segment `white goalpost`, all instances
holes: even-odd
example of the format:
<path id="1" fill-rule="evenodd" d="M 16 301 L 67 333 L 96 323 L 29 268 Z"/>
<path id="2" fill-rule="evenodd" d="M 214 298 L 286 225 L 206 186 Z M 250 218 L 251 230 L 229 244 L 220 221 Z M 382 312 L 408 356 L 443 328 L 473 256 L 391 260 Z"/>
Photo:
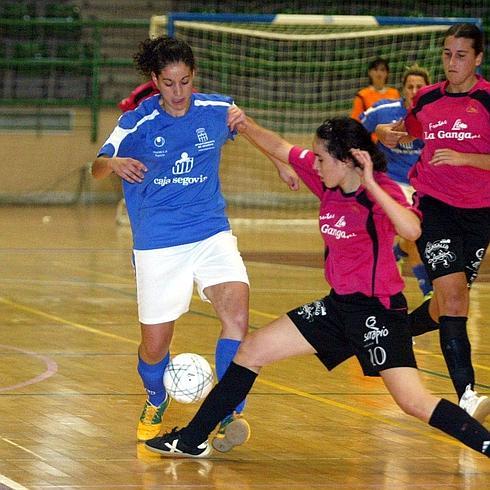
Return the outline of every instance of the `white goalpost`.
<path id="1" fill-rule="evenodd" d="M 411 18 L 356 16 L 214 14 L 172 13 L 165 16 L 151 17 L 150 36 L 169 34 L 185 40 L 191 45 L 196 56 L 198 70 L 195 83 L 199 91 L 232 95 L 236 103 L 261 124 L 280 133 L 293 143 L 310 147 L 313 131 L 328 116 L 349 114 L 354 96 L 361 87 L 368 85 L 367 68 L 369 61 L 379 56 L 386 58 L 390 65 L 390 85 L 400 88 L 402 72 L 415 62 L 429 70 L 433 81 L 437 81 L 444 75 L 440 58 L 443 34 L 452 23 L 461 22 L 481 23 L 480 19 L 440 18 Z M 225 146 L 221 173 L 224 194 L 231 206 L 239 206 L 243 209 L 259 208 L 276 216 L 281 214 L 311 217 L 317 201 L 305 190 L 291 193 L 279 180 L 271 163 L 247 143 L 238 138 L 237 142 Z"/>

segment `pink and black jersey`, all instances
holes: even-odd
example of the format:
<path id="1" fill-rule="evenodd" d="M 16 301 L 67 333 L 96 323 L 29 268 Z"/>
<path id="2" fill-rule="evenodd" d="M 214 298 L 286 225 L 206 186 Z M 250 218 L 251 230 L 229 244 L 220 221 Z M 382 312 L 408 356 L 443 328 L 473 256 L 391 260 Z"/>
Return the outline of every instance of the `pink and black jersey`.
<path id="1" fill-rule="evenodd" d="M 404 283 L 397 268 L 392 248 L 396 232 L 392 223 L 384 211 L 362 186 L 355 193 L 345 194 L 340 188 L 330 189 L 326 188 L 313 167 L 315 157 L 314 152 L 294 146 L 290 151 L 289 162 L 309 189 L 320 199 L 319 227 L 328 252 L 325 263 L 325 278 L 338 295 L 361 293 L 370 297 L 377 297 L 388 307 L 389 297 L 402 291 Z M 392 181 L 382 172 L 374 174 L 379 185 L 398 202 L 407 208 L 411 208 L 398 185 Z"/>
<path id="2" fill-rule="evenodd" d="M 444 165 L 433 166 L 429 163 L 436 149 L 449 149 L 464 153 L 490 154 L 490 83 L 478 75 L 478 81 L 468 93 L 446 93 L 447 81 L 428 86 L 419 90 L 405 120 L 407 131 L 413 136 L 422 139 L 425 144 L 420 159 L 410 172 L 410 182 L 420 195 L 429 195 L 452 206 L 464 208 L 481 208 L 490 206 L 490 171 L 465 165 L 460 166 Z"/>

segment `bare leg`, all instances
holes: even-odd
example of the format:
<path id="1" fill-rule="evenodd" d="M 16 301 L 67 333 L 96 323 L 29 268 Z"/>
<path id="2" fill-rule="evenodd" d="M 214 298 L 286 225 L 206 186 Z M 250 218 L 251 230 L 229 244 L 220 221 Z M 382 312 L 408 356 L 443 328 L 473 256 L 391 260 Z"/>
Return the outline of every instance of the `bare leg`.
<path id="1" fill-rule="evenodd" d="M 395 401 L 404 412 L 417 418 L 425 422 L 428 422 L 436 405 L 440 399 L 429 393 L 422 383 L 417 369 L 413 368 L 404 367 L 402 368 L 395 368 L 384 370 L 380 373 L 384 383 Z"/>
<path id="2" fill-rule="evenodd" d="M 164 323 L 148 325 L 149 324 L 140 324 L 141 332 L 141 340 L 138 351 L 141 359 L 148 364 L 155 364 L 162 360 L 168 352 L 174 331 L 174 321 Z"/>
<path id="3" fill-rule="evenodd" d="M 241 346 L 235 358 L 234 362 L 251 370 L 258 373 L 261 367 L 283 359 L 298 355 L 314 354 L 316 351 L 307 341 L 287 315 L 284 315 L 265 326 L 249 334 Z"/>
<path id="4" fill-rule="evenodd" d="M 422 384 L 416 369 L 406 367 L 389 369 L 382 371 L 381 375 L 386 386 L 397 403 L 407 414 L 414 416 L 434 427 L 457 439 L 469 447 L 488 456 L 490 452 L 488 442 L 490 435 L 487 429 L 460 407 L 444 399 L 439 399 L 428 392 Z"/>
<path id="5" fill-rule="evenodd" d="M 434 295 L 437 306 L 439 316 L 467 316 L 469 307 L 469 292 L 466 275 L 462 271 L 437 278 L 433 281 L 434 287 Z M 431 309 L 431 315 L 437 311 Z"/>
<path id="6" fill-rule="evenodd" d="M 244 338 L 248 330 L 249 289 L 248 284 L 241 282 L 226 282 L 205 288 L 203 292 L 211 302 L 220 320 L 222 327 L 220 337 L 241 340 Z"/>
<path id="7" fill-rule="evenodd" d="M 213 389 L 202 404 L 199 410 L 185 429 L 185 434 L 189 441 L 199 443 L 207 439 L 220 420 L 236 406 L 249 392 L 261 367 L 275 361 L 297 355 L 314 353 L 315 351 L 300 333 L 288 316 L 284 315 L 266 326 L 247 335 L 242 343 L 234 360 L 220 382 Z"/>

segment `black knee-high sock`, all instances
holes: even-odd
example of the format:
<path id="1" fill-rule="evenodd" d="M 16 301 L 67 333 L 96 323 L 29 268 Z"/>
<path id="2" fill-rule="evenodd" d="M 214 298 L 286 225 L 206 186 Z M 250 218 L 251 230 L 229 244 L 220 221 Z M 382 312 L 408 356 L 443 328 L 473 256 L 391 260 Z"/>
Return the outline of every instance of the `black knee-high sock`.
<path id="1" fill-rule="evenodd" d="M 457 439 L 467 446 L 490 457 L 490 433 L 487 429 L 458 406 L 442 398 L 434 410 L 429 421 L 430 425 L 441 430 L 447 434 Z"/>
<path id="2" fill-rule="evenodd" d="M 408 315 L 409 325 L 409 329 L 410 333 L 413 337 L 421 335 L 427 332 L 439 329 L 439 323 L 438 323 L 432 319 L 429 313 L 429 305 L 431 300 L 429 299 L 424 302 L 414 310 Z"/>
<path id="3" fill-rule="evenodd" d="M 450 376 L 459 398 L 460 399 L 469 383 L 473 389 L 475 380 L 475 376 L 471 360 L 471 346 L 468 338 L 466 326 L 467 317 L 444 316 L 439 317 L 440 327 L 440 344 L 449 372 Z"/>
<path id="4" fill-rule="evenodd" d="M 219 422 L 237 406 L 246 396 L 252 387 L 258 374 L 233 362 L 232 361 L 219 383 L 215 385 L 202 404 L 199 410 L 194 417 L 186 427 L 182 429 L 181 436 L 184 442 L 191 445 L 198 445 L 207 439 L 209 435 Z"/>

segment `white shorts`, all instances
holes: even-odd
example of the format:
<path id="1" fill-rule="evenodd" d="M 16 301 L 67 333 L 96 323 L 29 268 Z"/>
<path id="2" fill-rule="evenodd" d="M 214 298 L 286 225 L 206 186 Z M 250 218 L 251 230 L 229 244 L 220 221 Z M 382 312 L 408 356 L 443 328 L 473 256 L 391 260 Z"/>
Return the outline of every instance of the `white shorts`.
<path id="1" fill-rule="evenodd" d="M 403 192 L 409 204 L 413 205 L 413 197 L 412 197 L 415 192 L 415 189 L 409 184 L 404 183 L 396 181 L 395 181 L 401 189 Z"/>
<path id="2" fill-rule="evenodd" d="M 188 244 L 165 248 L 148 250 L 134 250 L 139 322 L 149 325 L 173 321 L 189 310 L 195 281 L 200 296 L 203 301 L 209 301 L 203 292 L 206 287 L 227 282 L 241 282 L 250 284 L 244 263 L 237 247 L 237 238 L 229 231 L 225 231 L 201 241 Z"/>

